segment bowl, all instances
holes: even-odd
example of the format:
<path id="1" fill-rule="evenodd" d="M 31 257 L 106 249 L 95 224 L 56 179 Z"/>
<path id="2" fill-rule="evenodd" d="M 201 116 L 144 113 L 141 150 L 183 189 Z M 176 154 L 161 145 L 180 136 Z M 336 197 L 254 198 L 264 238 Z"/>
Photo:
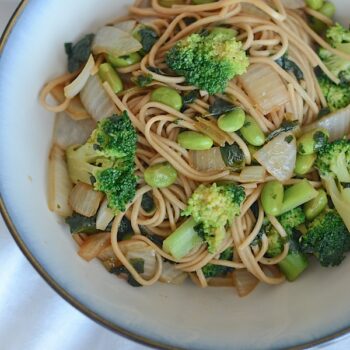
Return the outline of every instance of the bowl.
<path id="1" fill-rule="evenodd" d="M 126 11 L 129 0 L 85 0 L 61 1 L 32 0 L 22 2 L 12 19 L 1 42 L 0 79 L 0 142 L 1 170 L 0 174 L 1 210 L 12 234 L 25 255 L 47 282 L 65 299 L 88 316 L 112 330 L 145 344 L 166 349 L 182 348 L 191 349 L 278 349 L 286 347 L 304 348 L 340 337 L 350 331 L 350 304 L 348 294 L 350 282 L 350 257 L 340 267 L 333 269 L 323 269 L 313 265 L 296 283 L 286 283 L 278 287 L 270 287 L 262 284 L 248 297 L 241 299 L 230 288 L 219 288 L 199 289 L 189 283 L 182 286 L 158 284 L 150 288 L 132 288 L 122 281 L 107 273 L 98 261 L 85 262 L 76 253 L 76 247 L 65 224 L 47 208 L 47 162 L 54 117 L 38 104 L 38 93 L 44 82 L 65 71 L 66 59 L 63 47 L 63 42 L 75 40 L 85 33 L 90 32 Z M 334 2 L 344 20 L 350 15 L 350 8 L 346 0 Z"/>

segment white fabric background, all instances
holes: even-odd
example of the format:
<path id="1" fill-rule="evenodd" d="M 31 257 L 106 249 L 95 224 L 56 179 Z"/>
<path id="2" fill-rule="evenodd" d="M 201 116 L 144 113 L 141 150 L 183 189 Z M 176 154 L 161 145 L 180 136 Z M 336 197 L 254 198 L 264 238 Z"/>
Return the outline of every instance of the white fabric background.
<path id="1" fill-rule="evenodd" d="M 105 350 L 109 349 L 144 350 L 149 348 L 137 344 L 115 334 L 98 325 L 82 314 L 61 298 L 50 288 L 31 266 L 15 244 L 1 217 L 0 220 L 0 267 L 0 316 L 0 350 L 15 350 L 19 349 L 32 350 L 78 350 L 82 349 L 87 350 Z M 0 0 L 0 33 L 2 32 L 10 16 L 20 0 Z M 319 347 L 328 350 L 341 350 L 350 349 L 350 335 L 333 345 Z"/>

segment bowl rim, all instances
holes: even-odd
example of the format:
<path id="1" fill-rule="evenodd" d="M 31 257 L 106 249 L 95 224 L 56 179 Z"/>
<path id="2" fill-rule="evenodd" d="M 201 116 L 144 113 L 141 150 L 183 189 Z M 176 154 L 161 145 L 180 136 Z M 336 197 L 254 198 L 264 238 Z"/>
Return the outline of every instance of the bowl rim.
<path id="1" fill-rule="evenodd" d="M 23 254 L 38 273 L 53 290 L 66 301 L 79 311 L 92 320 L 111 331 L 140 344 L 155 348 L 167 350 L 180 350 L 184 348 L 174 347 L 168 344 L 158 342 L 146 337 L 141 336 L 136 333 L 127 330 L 121 326 L 109 321 L 99 314 L 94 312 L 64 289 L 45 269 L 39 262 L 27 247 L 9 214 L 5 203 L 0 192 L 0 212 L 11 235 Z M 331 334 L 312 341 L 296 345 L 288 348 L 295 350 L 311 348 L 320 345 L 330 345 L 340 340 L 350 334 L 350 325 Z M 4 49 L 12 31 L 23 11 L 24 11 L 30 0 L 21 0 L 19 4 L 10 18 L 0 38 L 0 59 Z"/>

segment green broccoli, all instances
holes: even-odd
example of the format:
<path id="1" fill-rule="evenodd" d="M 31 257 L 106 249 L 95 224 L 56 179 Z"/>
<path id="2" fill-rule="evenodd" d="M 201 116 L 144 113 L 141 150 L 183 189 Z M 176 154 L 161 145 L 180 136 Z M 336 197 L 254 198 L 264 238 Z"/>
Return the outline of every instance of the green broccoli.
<path id="1" fill-rule="evenodd" d="M 297 207 L 283 214 L 279 217 L 279 221 L 289 235 L 291 232 L 291 230 L 305 223 L 306 218 L 303 210 L 302 207 Z"/>
<path id="2" fill-rule="evenodd" d="M 336 210 L 331 209 L 322 213 L 318 216 L 309 224 L 307 233 L 300 238 L 301 249 L 305 252 L 314 254 L 319 261 L 321 265 L 326 267 L 339 265 L 345 257 L 344 253 L 350 250 L 350 235 L 342 219 Z"/>
<path id="3" fill-rule="evenodd" d="M 75 145 L 68 148 L 66 152 L 67 162 L 69 174 L 74 183 L 81 182 L 93 185 L 94 189 L 105 193 L 108 201 L 108 206 L 115 211 L 124 211 L 126 206 L 135 196 L 137 180 L 135 174 L 135 160 L 137 137 L 136 132 L 126 112 L 120 116 L 114 115 L 99 122 L 96 128 L 84 145 Z"/>
<path id="4" fill-rule="evenodd" d="M 209 263 L 202 268 L 203 273 L 206 278 L 226 276 L 229 272 L 233 270 L 233 269 L 229 267 L 212 264 Z M 232 248 L 227 249 L 221 253 L 219 259 L 222 260 L 232 260 L 233 256 L 233 252 Z"/>
<path id="5" fill-rule="evenodd" d="M 227 225 L 231 224 L 234 217 L 240 214 L 240 207 L 245 198 L 245 193 L 243 187 L 232 184 L 220 185 L 215 184 L 209 185 L 200 185 L 194 192 L 188 201 L 188 205 L 181 215 L 191 216 L 169 236 L 164 240 L 163 245 L 164 250 L 172 254 L 175 258 L 179 259 L 188 254 L 191 250 L 204 241 L 208 244 L 208 251 L 213 254 L 218 250 L 225 237 Z"/>
<path id="6" fill-rule="evenodd" d="M 350 60 L 345 59 L 323 48 L 320 48 L 318 53 L 320 58 L 329 70 L 339 79 L 342 84 L 345 84 L 350 82 Z M 338 44 L 337 48 L 341 49 Z"/>
<path id="7" fill-rule="evenodd" d="M 342 139 L 326 144 L 318 153 L 315 165 L 319 172 L 326 190 L 331 198 L 335 207 L 348 229 L 350 231 L 350 217 L 349 213 L 350 199 L 350 189 L 347 185 L 350 181 L 350 140 Z"/>
<path id="8" fill-rule="evenodd" d="M 294 229 L 305 222 L 305 216 L 301 207 L 297 207 L 281 215 L 278 219 L 285 230 L 287 234 L 287 238 L 282 238 L 278 232 L 270 222 L 266 221 L 263 226 L 260 233 L 259 232 L 260 238 L 264 233 L 268 239 L 268 248 L 266 254 L 267 257 L 272 258 L 280 255 L 283 251 L 285 242 L 289 242 L 289 248 L 288 255 L 283 260 L 278 263 L 279 268 L 289 281 L 295 280 L 308 266 L 308 260 L 304 253 L 301 252 L 298 244 L 294 236 Z"/>
<path id="9" fill-rule="evenodd" d="M 206 90 L 211 95 L 222 92 L 225 90 L 229 80 L 233 79 L 236 75 L 240 75 L 246 72 L 249 62 L 245 52 L 242 48 L 242 43 L 238 41 L 233 37 L 224 33 L 203 31 L 201 34 L 193 34 L 176 43 L 174 47 L 167 53 L 166 60 L 167 65 L 176 73 L 185 77 L 187 83 L 193 85 L 202 90 Z"/>
<path id="10" fill-rule="evenodd" d="M 322 91 L 326 99 L 328 106 L 331 111 L 337 110 L 345 107 L 350 104 L 350 91 L 349 87 L 350 77 L 350 60 L 345 59 L 323 48 L 319 48 L 319 56 L 328 69 L 339 79 L 340 83 L 336 84 L 323 74 L 318 75 L 318 80 Z M 326 36 L 330 45 L 337 49 L 346 53 L 350 54 L 350 31 L 337 23 L 326 31 Z"/>
<path id="11" fill-rule="evenodd" d="M 337 44 L 344 43 L 350 43 L 350 30 L 344 27 L 338 23 L 336 23 L 336 24 L 332 26 L 327 30 L 326 35 L 327 38 L 329 43 L 335 48 Z"/>
<path id="12" fill-rule="evenodd" d="M 323 94 L 326 100 L 330 111 L 335 111 L 342 108 L 347 107 L 350 103 L 350 90 L 348 85 L 342 84 L 336 84 L 332 82 L 329 78 L 322 74 L 318 79 L 319 84 Z"/>

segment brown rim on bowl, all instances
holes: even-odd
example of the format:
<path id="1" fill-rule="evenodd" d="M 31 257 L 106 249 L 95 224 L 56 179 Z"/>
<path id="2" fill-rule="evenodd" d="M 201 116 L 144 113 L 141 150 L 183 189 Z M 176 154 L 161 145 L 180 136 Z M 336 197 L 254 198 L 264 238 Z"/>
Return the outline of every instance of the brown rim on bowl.
<path id="1" fill-rule="evenodd" d="M 9 230 L 9 231 L 22 252 L 35 269 L 48 284 L 52 288 L 64 299 L 78 310 L 99 324 L 129 339 L 144 345 L 167 350 L 179 350 L 180 348 L 157 342 L 147 338 L 131 332 L 116 324 L 107 320 L 81 303 L 60 286 L 48 273 L 44 268 L 32 254 L 26 246 L 8 213 L 4 202 L 0 193 L 0 211 Z M 22 0 L 11 17 L 0 39 L 0 57 L 1 57 L 3 50 L 15 24 L 29 2 L 29 0 Z M 350 324 L 349 327 L 314 341 L 294 346 L 288 349 L 298 350 L 310 348 L 325 343 L 331 343 L 340 337 L 350 333 Z"/>

